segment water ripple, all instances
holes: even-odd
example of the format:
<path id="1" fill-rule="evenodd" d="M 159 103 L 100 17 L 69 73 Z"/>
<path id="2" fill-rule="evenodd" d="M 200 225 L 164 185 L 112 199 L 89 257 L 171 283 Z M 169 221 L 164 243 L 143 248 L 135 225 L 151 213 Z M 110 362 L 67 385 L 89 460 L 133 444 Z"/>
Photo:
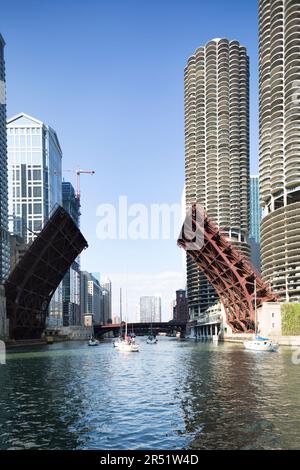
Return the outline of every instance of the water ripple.
<path id="1" fill-rule="evenodd" d="M 217 347 L 210 344 L 186 342 L 162 337 L 156 346 L 148 345 L 142 337 L 140 354 L 122 354 L 112 348 L 111 341 L 104 342 L 97 348 L 89 348 L 83 343 L 69 343 L 50 346 L 8 354 L 7 365 L 0 368 L 0 449 L 185 449 L 265 449 L 300 448 L 299 368 L 292 365 L 289 350 L 282 349 L 278 354 L 252 354 L 242 349 L 239 345 L 221 344 Z"/>

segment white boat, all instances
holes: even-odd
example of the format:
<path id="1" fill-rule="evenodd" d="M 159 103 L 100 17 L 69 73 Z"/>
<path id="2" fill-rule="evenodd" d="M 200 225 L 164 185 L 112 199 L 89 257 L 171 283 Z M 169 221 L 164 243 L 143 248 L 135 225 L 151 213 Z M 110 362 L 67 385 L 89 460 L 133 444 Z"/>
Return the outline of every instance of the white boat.
<path id="1" fill-rule="evenodd" d="M 251 340 L 246 340 L 244 341 L 244 345 L 245 349 L 255 351 L 261 351 L 276 352 L 278 348 L 278 345 L 274 342 L 268 338 L 265 338 L 258 335 L 257 330 L 258 323 L 257 318 L 257 313 L 256 290 L 256 279 L 254 282 L 254 286 L 255 314 L 255 335 L 253 339 Z"/>
<path id="2" fill-rule="evenodd" d="M 124 339 L 120 336 L 115 340 L 113 342 L 113 347 L 118 347 L 118 346 L 123 340 Z"/>
<path id="3" fill-rule="evenodd" d="M 88 346 L 98 346 L 100 344 L 99 341 L 94 338 L 90 338 L 88 342 Z"/>
<path id="4" fill-rule="evenodd" d="M 123 339 L 122 337 L 118 338 L 118 340 L 114 342 L 114 347 L 118 350 L 124 352 L 138 352 L 139 350 L 139 345 L 135 342 L 135 337 L 129 336 L 127 334 L 127 322 L 125 325 L 125 336 Z"/>
<path id="5" fill-rule="evenodd" d="M 277 351 L 278 347 L 278 345 L 271 340 L 267 338 L 263 338 L 257 335 L 256 334 L 255 339 L 251 340 L 248 340 L 244 341 L 244 345 L 245 349 L 249 350 L 258 351 L 269 351 L 273 352 Z"/>
<path id="6" fill-rule="evenodd" d="M 132 339 L 127 340 L 126 338 L 121 342 L 116 344 L 117 351 L 118 350 L 124 352 L 138 352 L 139 350 L 139 345 Z"/>

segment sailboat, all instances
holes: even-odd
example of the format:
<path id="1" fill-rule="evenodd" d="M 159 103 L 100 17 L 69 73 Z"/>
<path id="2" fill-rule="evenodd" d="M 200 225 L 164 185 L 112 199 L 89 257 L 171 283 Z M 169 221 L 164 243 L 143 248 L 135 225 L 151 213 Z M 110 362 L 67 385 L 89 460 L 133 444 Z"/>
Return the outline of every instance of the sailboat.
<path id="1" fill-rule="evenodd" d="M 278 347 L 278 345 L 268 338 L 265 338 L 258 335 L 257 328 L 258 324 L 257 317 L 257 306 L 256 283 L 256 278 L 254 281 L 254 290 L 255 312 L 255 334 L 254 339 L 250 340 L 246 340 L 244 341 L 244 345 L 245 349 L 255 351 L 266 351 L 273 352 L 277 351 Z"/>
<path id="2" fill-rule="evenodd" d="M 138 352 L 139 350 L 139 346 L 136 342 L 134 337 L 128 336 L 127 327 L 127 321 L 125 324 L 125 337 L 123 338 L 120 337 L 114 344 L 115 348 L 120 351 L 127 352 Z"/>
<path id="3" fill-rule="evenodd" d="M 157 344 L 157 340 L 156 335 L 153 333 L 152 322 L 151 320 L 151 327 L 150 332 L 147 338 L 147 344 Z"/>
<path id="4" fill-rule="evenodd" d="M 113 345 L 117 350 L 125 352 L 138 352 L 139 350 L 139 346 L 136 342 L 135 340 L 135 336 L 133 333 L 133 327 L 132 330 L 132 336 L 128 335 L 127 324 L 127 322 L 125 322 L 125 333 L 123 338 L 122 327 L 122 323 L 123 325 L 122 318 L 122 288 L 120 288 L 120 334 L 117 340 L 113 342 Z"/>
<path id="5" fill-rule="evenodd" d="M 113 347 L 118 347 L 121 342 L 123 342 L 123 332 L 122 323 L 123 325 L 122 318 L 122 288 L 120 288 L 120 328 L 119 335 L 117 339 L 113 341 Z"/>

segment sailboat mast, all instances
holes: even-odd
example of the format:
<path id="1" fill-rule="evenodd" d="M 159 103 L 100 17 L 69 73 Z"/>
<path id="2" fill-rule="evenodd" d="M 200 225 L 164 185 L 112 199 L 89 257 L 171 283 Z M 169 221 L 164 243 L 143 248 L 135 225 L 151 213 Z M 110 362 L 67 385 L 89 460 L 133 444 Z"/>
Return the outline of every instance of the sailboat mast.
<path id="1" fill-rule="evenodd" d="M 120 288 L 120 323 L 122 323 L 122 288 Z"/>

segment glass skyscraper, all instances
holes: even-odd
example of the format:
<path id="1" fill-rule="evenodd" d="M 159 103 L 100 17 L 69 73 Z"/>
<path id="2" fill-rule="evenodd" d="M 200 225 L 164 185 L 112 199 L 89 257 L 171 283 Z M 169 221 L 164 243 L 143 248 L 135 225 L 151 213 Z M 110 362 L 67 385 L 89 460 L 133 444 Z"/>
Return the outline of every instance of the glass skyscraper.
<path id="1" fill-rule="evenodd" d="M 257 243 L 261 242 L 260 241 L 260 224 L 262 217 L 262 210 L 260 206 L 259 183 L 259 176 L 251 176 L 250 179 L 250 218 L 249 237 L 254 238 Z"/>
<path id="2" fill-rule="evenodd" d="M 63 319 L 63 325 L 68 326 L 81 325 L 80 298 L 80 275 L 79 256 L 72 264 L 62 282 Z M 76 195 L 73 185 L 69 182 L 62 182 L 62 203 L 64 208 L 71 216 L 77 226 L 79 225 L 80 207 L 79 199 Z"/>
<path id="3" fill-rule="evenodd" d="M 8 224 L 8 209 L 7 186 L 7 152 L 6 129 L 6 102 L 5 79 L 5 72 L 4 51 L 5 43 L 3 38 L 0 33 L 0 285 L 5 279 L 9 273 L 10 259 L 9 239 Z"/>
<path id="4" fill-rule="evenodd" d="M 140 322 L 147 322 L 145 323 L 152 322 L 161 322 L 161 298 L 158 296 L 144 296 L 140 298 Z"/>
<path id="5" fill-rule="evenodd" d="M 251 251 L 251 260 L 253 265 L 260 271 L 260 224 L 262 217 L 262 210 L 260 206 L 259 181 L 259 176 L 250 176 L 250 214 L 249 237 L 249 243 Z"/>
<path id="6" fill-rule="evenodd" d="M 9 226 L 10 232 L 21 236 L 25 242 L 30 242 L 41 229 L 43 224 L 57 204 L 62 204 L 61 171 L 62 151 L 55 131 L 44 123 L 28 115 L 22 113 L 8 120 L 7 127 L 8 149 L 8 181 L 9 203 Z"/>
<path id="7" fill-rule="evenodd" d="M 24 242 L 31 242 L 40 231 L 57 204 L 62 205 L 62 189 L 61 185 L 62 177 L 62 151 L 55 131 L 43 122 L 22 112 L 7 121 L 8 163 L 9 225 L 10 232 L 23 238 Z M 60 285 L 53 297 L 49 309 L 49 321 L 59 327 L 62 323 L 62 289 Z"/>

